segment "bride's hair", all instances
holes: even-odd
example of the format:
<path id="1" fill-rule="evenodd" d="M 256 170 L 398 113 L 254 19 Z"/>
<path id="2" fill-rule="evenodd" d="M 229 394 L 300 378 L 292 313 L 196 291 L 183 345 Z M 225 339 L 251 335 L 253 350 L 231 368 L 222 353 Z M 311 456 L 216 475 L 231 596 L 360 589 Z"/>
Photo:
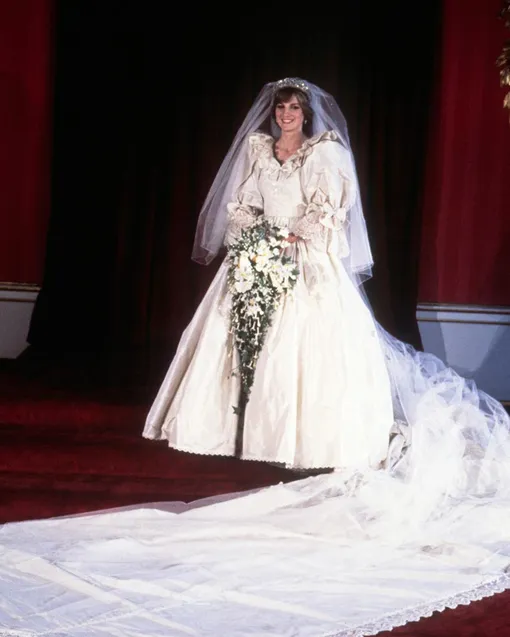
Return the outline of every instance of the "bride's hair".
<path id="1" fill-rule="evenodd" d="M 271 115 L 274 121 L 276 121 L 276 108 L 278 104 L 288 102 L 295 96 L 300 105 L 303 112 L 305 123 L 303 123 L 303 132 L 308 137 L 312 136 L 313 126 L 313 121 L 314 113 L 307 94 L 302 90 L 292 87 L 284 87 L 275 91 L 271 109 Z"/>

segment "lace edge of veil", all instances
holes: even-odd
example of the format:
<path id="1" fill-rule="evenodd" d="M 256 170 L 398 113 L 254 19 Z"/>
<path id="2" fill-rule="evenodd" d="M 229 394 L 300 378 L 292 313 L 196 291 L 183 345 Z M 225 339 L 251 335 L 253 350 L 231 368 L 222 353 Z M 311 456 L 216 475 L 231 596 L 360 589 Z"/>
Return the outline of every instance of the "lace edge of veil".
<path id="1" fill-rule="evenodd" d="M 510 588 L 510 575 L 506 574 L 491 579 L 473 588 L 439 600 L 422 605 L 409 607 L 400 611 L 382 616 L 375 621 L 344 630 L 326 635 L 323 637 L 365 637 L 374 636 L 383 631 L 390 631 L 395 628 L 429 617 L 435 612 L 441 612 L 447 609 L 454 609 L 460 606 L 466 606 L 470 604 L 503 592 Z M 4 637 L 1 632 L 0 637 Z"/>

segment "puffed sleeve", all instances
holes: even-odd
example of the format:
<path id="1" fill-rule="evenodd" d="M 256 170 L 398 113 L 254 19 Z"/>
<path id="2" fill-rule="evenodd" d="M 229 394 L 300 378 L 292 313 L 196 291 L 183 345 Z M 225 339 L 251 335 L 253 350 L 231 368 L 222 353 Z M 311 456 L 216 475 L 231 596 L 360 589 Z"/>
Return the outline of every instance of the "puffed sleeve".
<path id="1" fill-rule="evenodd" d="M 346 234 L 348 212 L 356 200 L 356 187 L 353 179 L 349 153 L 338 141 L 327 138 L 318 142 L 302 168 L 301 178 L 306 207 L 305 214 L 299 221 L 293 231 L 297 236 L 312 243 L 315 248 L 327 251 L 333 241 L 337 244 L 337 250 L 341 257 L 349 255 L 349 247 Z"/>
<path id="2" fill-rule="evenodd" d="M 227 204 L 227 215 L 228 223 L 225 238 L 225 243 L 227 246 L 236 241 L 240 236 L 243 230 L 253 224 L 257 218 L 262 213 L 263 205 L 263 200 L 258 187 L 258 180 L 259 168 L 257 160 L 259 146 L 265 141 L 258 138 L 262 135 L 254 134 L 248 140 L 248 146 L 243 179 L 236 191 L 233 201 Z"/>

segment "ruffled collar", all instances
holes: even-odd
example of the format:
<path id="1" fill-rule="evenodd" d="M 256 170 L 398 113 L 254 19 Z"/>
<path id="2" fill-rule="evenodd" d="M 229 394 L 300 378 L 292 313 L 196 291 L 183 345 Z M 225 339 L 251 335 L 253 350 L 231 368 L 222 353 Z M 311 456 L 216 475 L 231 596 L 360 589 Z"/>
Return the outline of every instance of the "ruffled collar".
<path id="1" fill-rule="evenodd" d="M 277 160 L 274 153 L 274 146 L 275 140 L 272 136 L 261 133 L 254 133 L 250 138 L 250 146 L 254 157 L 262 160 L 272 169 L 271 172 L 276 171 L 286 174 L 290 174 L 303 165 L 304 162 L 311 153 L 316 145 L 324 140 L 333 141 L 338 140 L 338 134 L 334 131 L 325 131 L 305 140 L 299 149 L 282 163 Z"/>

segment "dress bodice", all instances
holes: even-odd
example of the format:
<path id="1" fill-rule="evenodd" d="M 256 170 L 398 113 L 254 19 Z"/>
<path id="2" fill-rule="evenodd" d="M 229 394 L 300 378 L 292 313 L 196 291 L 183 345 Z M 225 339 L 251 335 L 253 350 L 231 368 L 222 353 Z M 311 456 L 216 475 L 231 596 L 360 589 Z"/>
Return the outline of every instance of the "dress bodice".
<path id="1" fill-rule="evenodd" d="M 226 244 L 236 239 L 244 227 L 251 225 L 260 214 L 270 218 L 275 224 L 288 227 L 292 232 L 301 238 L 312 242 L 323 250 L 328 250 L 334 243 L 339 254 L 344 257 L 349 251 L 344 226 L 347 212 L 356 196 L 348 154 L 334 131 L 325 131 L 306 140 L 297 152 L 280 164 L 274 154 L 274 140 L 271 136 L 260 133 L 251 134 L 248 141 L 248 170 L 236 193 L 235 200 L 228 204 L 229 220 L 226 236 Z"/>
<path id="2" fill-rule="evenodd" d="M 305 214 L 307 206 L 307 199 L 306 186 L 310 176 L 306 160 L 313 155 L 315 148 L 320 142 L 335 139 L 334 133 L 326 132 L 308 139 L 303 144 L 292 156 L 282 163 L 277 160 L 274 154 L 274 139 L 267 135 L 257 134 L 250 139 L 251 151 L 254 161 L 254 182 L 262 198 L 262 210 L 264 215 L 270 217 L 300 217 Z"/>
<path id="3" fill-rule="evenodd" d="M 263 214 L 270 217 L 299 217 L 305 214 L 306 206 L 301 186 L 300 173 L 299 169 L 287 175 L 281 171 L 275 171 L 261 170 L 258 182 L 259 190 L 264 201 Z"/>

